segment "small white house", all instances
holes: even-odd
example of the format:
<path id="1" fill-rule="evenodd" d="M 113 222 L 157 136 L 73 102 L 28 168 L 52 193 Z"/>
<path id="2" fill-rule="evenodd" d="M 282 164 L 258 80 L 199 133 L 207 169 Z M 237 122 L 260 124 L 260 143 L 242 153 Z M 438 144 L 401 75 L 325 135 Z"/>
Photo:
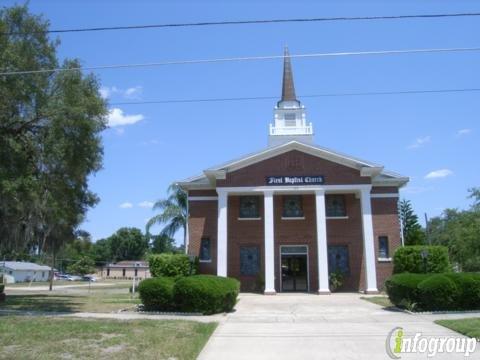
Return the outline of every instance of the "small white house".
<path id="1" fill-rule="evenodd" d="M 42 281 L 48 281 L 51 268 L 49 266 L 39 265 L 34 263 L 28 262 L 5 261 L 5 262 L 0 261 L 0 272 L 6 275 L 7 282 L 19 282 Z"/>

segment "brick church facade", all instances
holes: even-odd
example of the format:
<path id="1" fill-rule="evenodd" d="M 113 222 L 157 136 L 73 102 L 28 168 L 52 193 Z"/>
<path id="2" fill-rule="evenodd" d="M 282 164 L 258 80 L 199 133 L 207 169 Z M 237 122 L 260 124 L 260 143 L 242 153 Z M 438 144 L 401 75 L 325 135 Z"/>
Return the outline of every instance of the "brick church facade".
<path id="1" fill-rule="evenodd" d="M 329 277 L 340 276 L 343 280 L 340 290 L 374 293 L 381 289 L 385 280 L 392 272 L 392 254 L 401 243 L 397 204 L 400 188 L 408 182 L 408 178 L 386 170 L 382 166 L 328 149 L 313 144 L 313 125 L 306 122 L 305 109 L 295 95 L 290 57 L 285 51 L 282 96 L 275 109 L 275 119 L 269 130 L 269 146 L 262 151 L 204 170 L 202 175 L 187 179 L 178 183 L 188 194 L 188 223 L 187 252 L 200 258 L 200 272 L 238 278 L 243 291 L 261 291 L 267 294 L 292 291 L 314 292 L 322 294 L 330 293 Z"/>

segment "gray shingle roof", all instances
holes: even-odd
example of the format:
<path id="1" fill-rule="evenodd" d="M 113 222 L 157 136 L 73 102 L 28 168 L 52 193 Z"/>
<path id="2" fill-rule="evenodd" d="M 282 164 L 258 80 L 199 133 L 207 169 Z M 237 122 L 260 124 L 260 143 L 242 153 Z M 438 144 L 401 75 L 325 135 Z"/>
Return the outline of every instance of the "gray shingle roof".
<path id="1" fill-rule="evenodd" d="M 41 265 L 29 262 L 24 262 L 8 261 L 2 262 L 4 261 L 0 261 L 0 268 L 3 268 L 5 263 L 5 268 L 12 270 L 22 270 L 43 271 L 50 271 L 50 267 L 49 266 Z"/>

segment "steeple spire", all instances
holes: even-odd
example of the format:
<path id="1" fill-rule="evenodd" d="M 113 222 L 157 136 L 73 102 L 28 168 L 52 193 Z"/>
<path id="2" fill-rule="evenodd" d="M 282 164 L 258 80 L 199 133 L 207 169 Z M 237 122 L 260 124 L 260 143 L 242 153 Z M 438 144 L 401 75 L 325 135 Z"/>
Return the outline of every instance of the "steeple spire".
<path id="1" fill-rule="evenodd" d="M 282 96 L 281 101 L 297 101 L 295 91 L 292 68 L 291 63 L 288 47 L 285 45 L 284 54 L 284 62 L 283 75 Z"/>
<path id="2" fill-rule="evenodd" d="M 311 123 L 307 123 L 306 118 L 305 109 L 296 97 L 294 85 L 292 68 L 290 55 L 287 47 L 285 47 L 284 54 L 283 82 L 282 87 L 282 95 L 280 100 L 274 110 L 274 123 L 270 124 L 269 139 L 269 145 L 273 146 L 293 140 L 305 143 L 313 143 L 313 128 Z"/>

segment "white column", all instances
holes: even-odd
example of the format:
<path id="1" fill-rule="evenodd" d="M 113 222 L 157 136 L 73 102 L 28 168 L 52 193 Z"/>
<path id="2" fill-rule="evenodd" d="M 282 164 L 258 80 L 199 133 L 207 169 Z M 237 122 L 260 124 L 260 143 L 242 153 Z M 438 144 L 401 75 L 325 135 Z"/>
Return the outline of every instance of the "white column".
<path id="1" fill-rule="evenodd" d="M 328 262 L 327 231 L 326 226 L 325 192 L 324 190 L 315 190 L 316 208 L 316 219 L 317 241 L 317 251 L 318 273 L 319 286 L 318 293 L 321 294 L 330 294 L 329 285 Z"/>
<path id="2" fill-rule="evenodd" d="M 376 277 L 376 267 L 374 243 L 374 238 L 372 217 L 370 189 L 366 188 L 361 190 L 361 202 L 362 218 L 363 236 L 364 250 L 365 264 L 366 292 L 378 292 Z"/>
<path id="3" fill-rule="evenodd" d="M 274 223 L 273 200 L 273 191 L 264 191 L 264 227 L 265 235 L 264 233 L 265 253 L 265 287 L 264 294 L 276 294 L 275 288 L 274 253 Z"/>
<path id="4" fill-rule="evenodd" d="M 217 275 L 225 277 L 227 276 L 227 209 L 228 193 L 224 191 L 218 191 L 218 204 L 217 243 Z"/>

